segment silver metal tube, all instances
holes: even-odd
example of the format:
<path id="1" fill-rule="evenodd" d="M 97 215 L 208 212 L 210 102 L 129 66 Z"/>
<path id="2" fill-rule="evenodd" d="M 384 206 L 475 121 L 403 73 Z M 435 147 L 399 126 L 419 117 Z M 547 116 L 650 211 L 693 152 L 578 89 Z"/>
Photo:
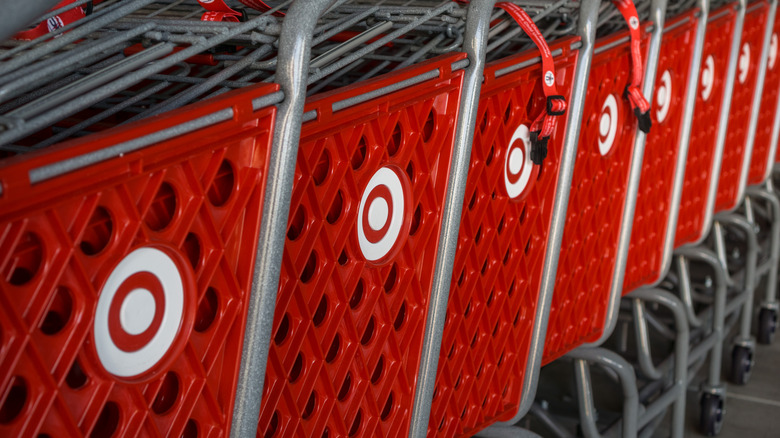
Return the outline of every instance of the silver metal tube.
<path id="1" fill-rule="evenodd" d="M 664 399 L 658 399 L 643 413 L 638 425 L 641 427 L 658 415 L 668 402 L 673 400 L 672 427 L 671 431 L 673 437 L 682 438 L 684 435 L 686 394 L 688 366 L 688 354 L 690 338 L 688 323 L 683 304 L 677 297 L 666 291 L 658 289 L 649 289 L 643 288 L 632 293 L 630 297 L 660 304 L 672 311 L 674 317 L 677 334 L 675 341 L 674 374 L 673 390 L 669 389 Z"/>
<path id="2" fill-rule="evenodd" d="M 311 52 L 312 35 L 316 27 L 318 19 L 336 0 L 300 0 L 292 3 L 283 22 L 280 35 L 276 79 L 285 97 L 284 101 L 279 104 L 267 174 L 267 184 L 264 197 L 259 238 L 248 306 L 248 312 L 230 436 L 234 438 L 243 437 L 252 437 L 256 435 L 278 286 L 299 142 Z"/>
<path id="3" fill-rule="evenodd" d="M 568 357 L 575 359 L 575 376 L 577 381 L 578 403 L 580 407 L 580 419 L 583 432 L 587 438 L 600 438 L 595 422 L 596 414 L 592 398 L 592 390 L 590 386 L 590 378 L 585 361 L 596 364 L 614 371 L 618 374 L 624 398 L 622 425 L 622 438 L 629 438 L 636 437 L 637 432 L 639 403 L 636 379 L 633 368 L 626 360 L 616 353 L 600 348 L 580 347 L 567 354 Z"/>
<path id="4" fill-rule="evenodd" d="M 642 171 L 646 134 L 637 129 L 634 146 L 627 190 L 627 197 L 624 207 L 619 238 L 615 268 L 613 274 L 609 302 L 605 318 L 604 330 L 599 339 L 587 345 L 595 347 L 601 345 L 611 334 L 615 327 L 622 292 L 628 253 L 630 242 L 639 184 Z M 654 24 L 646 64 L 643 91 L 644 95 L 652 100 L 657 66 L 663 34 L 663 29 L 665 18 L 666 0 L 653 0 L 651 18 Z"/>
<path id="5" fill-rule="evenodd" d="M 736 214 L 728 213 L 718 215 L 718 220 L 722 223 L 740 229 L 745 233 L 747 246 L 746 262 L 743 289 L 741 293 L 744 297 L 744 303 L 740 320 L 740 327 L 738 339 L 742 341 L 750 341 L 750 336 L 753 306 L 753 300 L 756 277 L 755 273 L 756 269 L 758 253 L 758 242 L 752 224 L 743 217 Z"/>
<path id="6" fill-rule="evenodd" d="M 679 285 L 678 285 L 681 297 L 686 309 L 689 323 L 691 327 L 702 327 L 702 322 L 698 317 L 693 307 L 692 288 L 691 284 L 688 259 L 684 256 L 678 254 L 677 259 L 678 275 Z"/>
<path id="7" fill-rule="evenodd" d="M 680 254 L 692 260 L 696 260 L 704 263 L 710 266 L 714 273 L 715 297 L 715 302 L 713 308 L 713 328 L 712 332 L 715 339 L 710 355 L 710 362 L 707 380 L 709 387 L 720 387 L 721 362 L 724 334 L 724 328 L 727 286 L 726 269 L 716 254 L 707 248 L 701 247 L 687 247 L 677 250 Z"/>
<path id="8" fill-rule="evenodd" d="M 536 392 L 546 336 L 547 325 L 558 265 L 558 257 L 562 240 L 568 205 L 569 193 L 577 152 L 577 146 L 595 39 L 596 24 L 598 17 L 599 0 L 582 0 L 580 4 L 578 30 L 582 43 L 579 53 L 574 79 L 574 85 L 569 105 L 567 126 L 561 161 L 553 210 L 553 217 L 548 238 L 548 242 L 534 324 L 520 404 L 516 413 L 511 419 L 498 424 L 511 425 L 520 420 L 528 411 L 533 402 Z"/>
<path id="9" fill-rule="evenodd" d="M 645 314 L 644 306 L 641 300 L 637 299 L 632 299 L 632 311 L 635 330 L 635 335 L 638 351 L 638 357 L 640 368 L 645 375 L 652 380 L 659 380 L 663 377 L 663 373 L 655 367 L 652 361 L 652 357 L 650 349 L 650 345 L 649 336 Z"/>
<path id="10" fill-rule="evenodd" d="M 454 144 L 453 157 L 449 171 L 449 179 L 444 206 L 437 256 L 425 329 L 425 335 L 418 375 L 409 434 L 412 437 L 425 437 L 427 433 L 446 314 L 455 255 L 457 248 L 459 229 L 479 100 L 485 62 L 485 51 L 490 23 L 489 19 L 494 5 L 494 0 L 477 0 L 469 3 L 463 49 L 467 55 L 470 64 L 465 69 Z"/>
<path id="11" fill-rule="evenodd" d="M 775 303 L 777 302 L 776 292 L 778 263 L 780 263 L 780 201 L 773 190 L 755 187 L 748 188 L 748 196 L 763 200 L 769 205 L 771 212 L 771 231 L 770 256 L 767 262 L 770 267 L 767 272 L 767 279 L 764 299 L 766 304 Z"/>

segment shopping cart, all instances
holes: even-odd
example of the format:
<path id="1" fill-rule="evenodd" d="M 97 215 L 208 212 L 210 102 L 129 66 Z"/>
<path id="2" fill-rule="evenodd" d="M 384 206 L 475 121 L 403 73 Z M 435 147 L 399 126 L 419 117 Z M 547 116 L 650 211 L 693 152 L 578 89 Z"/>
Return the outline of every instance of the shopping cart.
<path id="1" fill-rule="evenodd" d="M 583 343 L 597 341 L 604 332 L 608 309 L 613 303 L 610 299 L 612 280 L 618 261 L 617 247 L 624 215 L 630 217 L 632 202 L 626 200 L 633 197 L 628 188 L 637 122 L 627 98 L 623 96 L 624 90 L 633 82 L 632 69 L 637 60 L 631 58 L 631 42 L 625 21 L 616 25 L 600 16 L 601 28 L 609 27 L 620 30 L 602 37 L 596 42 L 585 104 L 585 113 L 590 115 L 583 123 L 579 136 L 578 153 L 574 170 L 560 257 L 548 324 L 543 363 L 547 364 Z M 643 33 L 640 63 L 645 59 L 650 33 Z M 622 20 L 617 9 L 611 9 L 609 14 Z M 649 26 L 646 22 L 642 27 L 646 32 Z"/>
<path id="2" fill-rule="evenodd" d="M 578 36 L 560 36 L 549 48 L 555 68 L 549 72 L 561 96 L 550 96 L 544 85 L 548 59 L 542 65 L 537 49 L 527 50 L 532 41 L 515 42 L 523 52 L 491 62 L 485 70 L 462 216 L 458 249 L 456 256 L 428 429 L 428 436 L 440 434 L 461 436 L 472 434 L 497 421 L 524 415 L 522 405 L 533 399 L 539 351 L 531 346 L 543 328 L 538 322 L 546 316 L 545 293 L 542 284 L 557 254 L 552 228 L 557 216 L 563 214 L 555 200 L 566 196 L 567 176 L 563 169 L 573 162 L 574 154 L 569 136 L 579 123 L 578 116 L 559 122 L 547 144 L 548 155 L 540 162 L 533 159 L 533 123 L 539 114 L 565 114 L 551 106 L 557 98 L 576 108 L 584 90 L 572 97 L 575 84 L 583 82 L 583 68 L 578 65 L 582 44 Z M 585 25 L 580 11 L 553 6 L 529 5 L 528 12 L 545 23 L 560 22 L 569 13 L 567 28 Z M 507 45 L 504 37 L 488 40 L 488 50 L 494 58 L 502 58 L 496 52 Z M 497 30 L 515 21 L 505 14 L 492 28 Z M 596 11 L 591 2 L 582 6 Z M 510 54 L 516 49 L 501 51 Z M 490 31 L 500 37 L 505 34 Z"/>

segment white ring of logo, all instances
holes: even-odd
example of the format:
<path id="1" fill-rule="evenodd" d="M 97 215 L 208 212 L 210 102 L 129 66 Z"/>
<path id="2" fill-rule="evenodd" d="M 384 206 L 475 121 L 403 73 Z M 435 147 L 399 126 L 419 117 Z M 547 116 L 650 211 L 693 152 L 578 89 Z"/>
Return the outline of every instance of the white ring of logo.
<path id="1" fill-rule="evenodd" d="M 544 76 L 544 80 L 546 85 L 549 87 L 553 85 L 555 81 L 555 76 L 553 72 L 551 71 L 547 71 Z"/>
<path id="2" fill-rule="evenodd" d="M 632 30 L 633 29 L 637 29 L 639 25 L 639 21 L 637 17 L 635 16 L 633 16 L 629 18 L 629 24 Z"/>
<path id="3" fill-rule="evenodd" d="M 510 139 L 505 156 L 504 169 L 504 181 L 506 190 L 509 197 L 514 199 L 521 195 L 526 188 L 532 175 L 533 165 L 530 154 L 530 129 L 525 125 L 520 125 L 515 131 Z M 513 184 L 510 180 L 510 176 L 515 176 L 519 174 L 520 176 Z M 523 142 L 522 146 L 513 147 L 518 140 Z"/>
<path id="4" fill-rule="evenodd" d="M 749 72 L 751 52 L 749 44 L 745 43 L 742 48 L 738 63 L 739 76 L 738 77 L 740 83 L 743 84 L 746 80 Z"/>
<path id="5" fill-rule="evenodd" d="M 777 59 L 778 49 L 778 37 L 777 33 L 773 33 L 771 39 L 770 46 L 770 50 L 768 59 L 768 63 L 769 69 L 773 69 L 775 65 Z"/>
<path id="6" fill-rule="evenodd" d="M 714 82 L 715 68 L 714 63 L 714 59 L 712 55 L 708 55 L 705 61 L 704 65 L 704 69 L 702 71 L 701 81 L 702 85 L 702 97 L 704 101 L 707 101 L 710 97 L 713 90 Z"/>
<path id="7" fill-rule="evenodd" d="M 113 270 L 100 292 L 93 325 L 95 345 L 100 362 L 107 371 L 114 375 L 127 378 L 137 376 L 149 370 L 164 357 L 173 343 L 183 320 L 184 298 L 184 285 L 178 267 L 168 255 L 156 248 L 144 247 L 135 250 L 126 256 Z M 164 299 L 164 312 L 158 329 L 150 341 L 138 350 L 129 352 L 121 350 L 112 338 L 109 327 L 109 315 L 115 296 L 124 282 L 132 276 L 139 273 L 148 273 L 156 277 L 162 287 Z M 146 309 L 137 307 L 148 303 L 149 290 L 138 288 L 128 294 L 121 305 L 121 325 L 125 332 L 132 335 L 144 330 L 155 315 L 149 317 L 141 314 Z M 135 317 L 141 321 L 131 321 Z M 159 310 L 152 306 L 153 311 Z"/>
<path id="8" fill-rule="evenodd" d="M 359 245 L 364 257 L 369 261 L 376 261 L 386 256 L 393 248 L 399 239 L 404 222 L 406 204 L 405 200 L 406 194 L 398 173 L 389 167 L 383 167 L 375 172 L 364 189 L 359 206 L 357 225 L 357 235 Z M 364 228 L 364 216 L 368 225 L 374 232 L 379 231 L 387 226 L 385 233 L 378 241 L 371 242 L 365 232 L 369 231 Z M 374 190 L 383 186 L 390 194 L 389 200 L 380 196 L 375 197 L 371 199 L 371 205 L 367 205 L 370 196 Z"/>
<path id="9" fill-rule="evenodd" d="M 607 155 L 610 151 L 614 144 L 618 128 L 618 107 L 617 100 L 614 95 L 610 94 L 605 101 L 602 107 L 599 122 L 599 138 L 598 142 L 599 150 L 602 156 Z"/>
<path id="10" fill-rule="evenodd" d="M 672 95 L 672 80 L 671 75 L 667 69 L 662 75 L 661 79 L 661 83 L 656 93 L 656 101 L 659 107 L 656 113 L 657 119 L 659 123 L 664 121 L 668 114 L 671 105 Z"/>

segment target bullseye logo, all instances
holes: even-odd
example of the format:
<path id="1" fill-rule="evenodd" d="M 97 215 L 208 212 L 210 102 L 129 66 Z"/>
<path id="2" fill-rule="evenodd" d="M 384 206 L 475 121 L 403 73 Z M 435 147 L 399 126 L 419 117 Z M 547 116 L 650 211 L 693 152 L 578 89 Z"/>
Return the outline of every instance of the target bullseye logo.
<path id="1" fill-rule="evenodd" d="M 161 246 L 146 246 L 134 250 L 124 257 L 111 271 L 100 292 L 93 325 L 94 345 L 100 362 L 108 373 L 121 378 L 136 379 L 153 371 L 155 366 L 173 355 L 178 346 L 183 346 L 184 331 L 191 325 L 194 302 L 194 277 L 191 269 L 173 249 Z"/>
<path id="2" fill-rule="evenodd" d="M 704 63 L 704 67 L 702 71 L 701 79 L 702 89 L 702 97 L 704 101 L 708 100 L 712 93 L 714 84 L 715 70 L 714 59 L 712 55 L 708 55 Z"/>
<path id="3" fill-rule="evenodd" d="M 746 80 L 749 72 L 751 52 L 749 44 L 745 43 L 742 47 L 741 53 L 738 62 L 738 78 L 740 83 L 743 85 Z"/>
<path id="4" fill-rule="evenodd" d="M 365 259 L 372 262 L 380 262 L 401 246 L 409 229 L 410 191 L 409 184 L 406 174 L 395 166 L 385 166 L 376 171 L 370 179 L 363 192 L 358 210 L 357 231 L 358 244 Z"/>
<path id="5" fill-rule="evenodd" d="M 773 69 L 775 65 L 777 59 L 778 49 L 778 35 L 775 33 L 773 33 L 771 38 L 769 55 L 768 59 L 768 63 L 769 69 Z"/>
<path id="6" fill-rule="evenodd" d="M 599 122 L 599 136 L 598 143 L 599 151 L 603 157 L 611 151 L 616 139 L 618 127 L 618 105 L 616 97 L 611 93 L 606 99 L 602 107 Z"/>
<path id="7" fill-rule="evenodd" d="M 505 156 L 504 171 L 504 181 L 507 194 L 511 199 L 516 199 L 522 195 L 527 189 L 533 173 L 534 167 L 530 154 L 530 129 L 525 125 L 520 125 L 513 134 L 509 142 Z"/>
<path id="8" fill-rule="evenodd" d="M 656 114 L 658 122 L 663 122 L 667 116 L 671 106 L 672 94 L 672 80 L 670 72 L 667 70 L 661 75 L 661 83 L 656 93 L 656 100 L 658 107 Z"/>

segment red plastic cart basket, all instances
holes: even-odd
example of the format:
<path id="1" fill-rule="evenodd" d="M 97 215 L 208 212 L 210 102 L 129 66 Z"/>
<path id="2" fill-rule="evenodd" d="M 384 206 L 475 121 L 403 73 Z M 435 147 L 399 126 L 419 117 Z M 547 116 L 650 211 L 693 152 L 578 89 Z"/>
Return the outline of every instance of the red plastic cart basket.
<path id="1" fill-rule="evenodd" d="M 655 284 L 661 280 L 668 269 L 670 252 L 668 246 L 673 238 L 668 231 L 668 227 L 676 228 L 674 211 L 679 205 L 673 205 L 675 191 L 681 190 L 682 179 L 676 178 L 676 173 L 685 171 L 684 164 L 678 170 L 678 154 L 687 152 L 687 144 L 681 152 L 681 137 L 683 125 L 692 122 L 684 118 L 684 111 L 694 54 L 698 9 L 693 9 L 668 21 L 665 26 L 656 72 L 656 79 L 652 112 L 653 128 L 647 136 L 643 160 L 642 172 L 638 190 L 630 244 L 627 257 L 623 287 L 623 295 L 643 286 Z"/>
<path id="2" fill-rule="evenodd" d="M 725 85 L 730 59 L 730 48 L 734 33 L 737 15 L 734 5 L 729 4 L 711 13 L 708 22 L 702 57 L 702 64 L 699 80 L 699 90 L 696 94 L 696 103 L 687 159 L 686 168 L 675 239 L 675 247 L 700 242 L 706 235 L 711 217 L 717 181 L 712 180 L 719 170 L 724 145 L 717 145 L 718 125 L 712 122 L 720 119 L 725 91 Z"/>
<path id="3" fill-rule="evenodd" d="M 627 193 L 637 122 L 628 100 L 622 96 L 631 79 L 630 43 L 627 30 L 601 39 L 596 44 L 590 72 L 576 162 L 574 170 L 554 292 L 549 316 L 543 363 L 547 364 L 583 343 L 597 340 L 604 328 L 613 274 L 616 265 L 618 241 Z M 645 34 L 642 41 L 643 53 L 646 52 L 649 34 Z"/>
<path id="4" fill-rule="evenodd" d="M 769 177 L 774 159 L 770 154 L 776 146 L 771 144 L 774 125 L 775 114 L 778 108 L 778 97 L 780 93 L 780 65 L 778 65 L 778 49 L 780 34 L 780 14 L 776 15 L 767 56 L 767 64 L 756 130 L 748 178 L 748 185 L 760 184 Z"/>
<path id="5" fill-rule="evenodd" d="M 217 99 L 183 108 L 165 116 L 130 125 L 26 155 L 6 159 L 0 165 L 0 274 L 0 336 L 2 340 L 0 355 L 0 436 L 226 436 L 230 425 L 258 233 L 266 166 L 276 107 L 253 109 L 252 100 L 276 91 L 276 86 L 264 85 L 226 94 Z M 184 122 L 228 112 L 220 121 L 198 130 L 186 129 Z"/>
<path id="6" fill-rule="evenodd" d="M 737 78 L 733 94 L 729 117 L 727 134 L 718 186 L 715 208 L 715 212 L 729 211 L 737 207 L 741 195 L 744 191 L 743 182 L 747 179 L 741 174 L 746 170 L 744 163 L 751 158 L 746 156 L 749 120 L 753 109 L 753 99 L 757 84 L 758 76 L 758 58 L 762 52 L 764 35 L 769 5 L 766 1 L 758 1 L 749 6 L 745 14 L 737 71 Z"/>
<path id="7" fill-rule="evenodd" d="M 430 295 L 463 78 L 462 70 L 453 71 L 452 64 L 464 59 L 465 54 L 451 54 L 312 98 L 305 109 L 318 111 L 316 119 L 303 124 L 274 321 L 259 422 L 259 432 L 267 436 L 400 436 L 408 433 Z M 341 104 L 373 94 L 377 96 L 340 110 Z M 395 87 L 406 80 L 416 84 L 399 89 Z"/>
<path id="8" fill-rule="evenodd" d="M 428 430 L 428 435 L 464 436 L 473 434 L 496 421 L 510 419 L 519 409 L 525 374 L 529 366 L 528 357 L 546 252 L 566 129 L 565 119 L 561 119 L 548 145 L 548 155 L 541 168 L 530 161 L 529 127 L 546 105 L 542 84 L 542 67 L 535 49 L 489 64 L 485 69 L 464 203 L 457 251 Z M 568 37 L 550 46 L 555 55 L 556 80 L 559 91 L 569 100 L 578 52 L 571 47 L 579 41 L 579 37 Z M 512 157 L 520 151 L 520 169 L 513 168 Z"/>

